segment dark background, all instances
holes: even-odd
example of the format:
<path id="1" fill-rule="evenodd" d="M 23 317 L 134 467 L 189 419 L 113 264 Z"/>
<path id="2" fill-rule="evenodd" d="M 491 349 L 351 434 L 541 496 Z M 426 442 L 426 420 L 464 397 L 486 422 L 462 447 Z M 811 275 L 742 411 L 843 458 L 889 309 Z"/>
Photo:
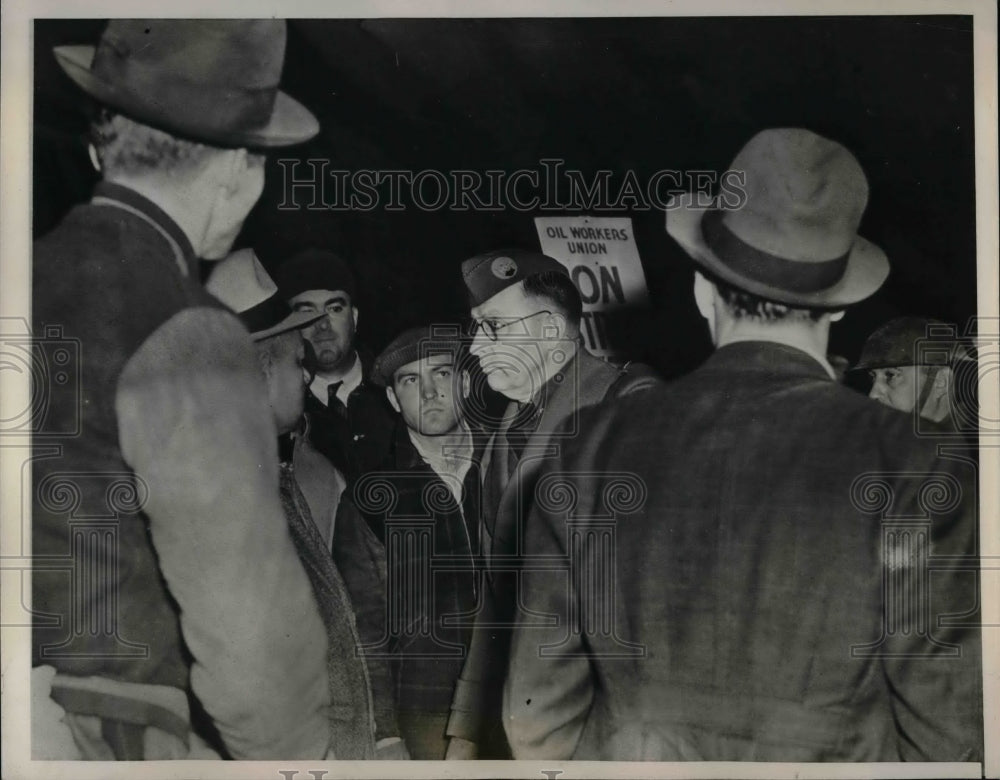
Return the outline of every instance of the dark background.
<path id="1" fill-rule="evenodd" d="M 857 156 L 868 176 L 872 193 L 860 233 L 886 250 L 894 269 L 885 287 L 834 327 L 831 350 L 854 361 L 867 334 L 893 315 L 922 314 L 965 324 L 976 312 L 972 26 L 970 17 L 624 18 L 606 19 L 290 20 L 283 87 L 317 114 L 323 129 L 314 141 L 269 159 L 268 185 L 236 245 L 253 247 L 269 268 L 306 246 L 330 247 L 351 260 L 360 278 L 361 337 L 376 351 L 404 326 L 467 314 L 458 272 L 460 261 L 483 250 L 509 245 L 538 246 L 532 213 L 457 211 L 281 211 L 283 174 L 275 158 L 327 158 L 330 169 L 540 170 L 539 159 L 553 157 L 591 177 L 599 168 L 612 170 L 615 184 L 631 169 L 642 183 L 657 169 L 725 170 L 741 146 L 759 129 L 778 126 L 803 126 L 844 143 Z M 50 55 L 53 44 L 97 42 L 101 20 L 40 20 L 35 24 L 34 227 L 37 235 L 51 228 L 72 203 L 85 199 L 95 180 L 85 152 L 85 103 Z M 652 362 L 668 377 L 695 367 L 710 349 L 706 330 L 695 311 L 686 256 L 665 234 L 663 212 L 654 210 L 601 215 L 631 216 L 652 299 L 652 310 L 635 313 L 620 324 L 625 353 Z"/>

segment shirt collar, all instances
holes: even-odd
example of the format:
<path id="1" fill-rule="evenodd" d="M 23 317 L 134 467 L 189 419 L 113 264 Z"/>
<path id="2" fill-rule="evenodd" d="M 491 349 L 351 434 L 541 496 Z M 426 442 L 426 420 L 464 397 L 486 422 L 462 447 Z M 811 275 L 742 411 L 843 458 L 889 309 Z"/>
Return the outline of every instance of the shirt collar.
<path id="1" fill-rule="evenodd" d="M 311 393 L 326 406 L 328 402 L 328 386 L 338 381 L 342 383 L 336 394 L 338 399 L 346 406 L 349 395 L 361 385 L 364 377 L 362 362 L 357 352 L 355 352 L 353 365 L 344 376 L 335 380 L 330 380 L 318 375 L 313 380 L 310 386 Z"/>

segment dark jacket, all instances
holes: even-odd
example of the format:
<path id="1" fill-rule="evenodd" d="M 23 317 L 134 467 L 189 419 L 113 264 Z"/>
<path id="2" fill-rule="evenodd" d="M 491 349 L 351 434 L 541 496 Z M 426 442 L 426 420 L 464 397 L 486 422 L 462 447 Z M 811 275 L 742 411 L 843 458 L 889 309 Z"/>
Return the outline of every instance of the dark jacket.
<path id="1" fill-rule="evenodd" d="M 516 757 L 558 759 L 816 761 L 977 760 L 982 751 L 980 668 L 975 566 L 975 469 L 969 461 L 938 458 L 934 444 L 913 436 L 912 419 L 833 382 L 815 359 L 793 348 L 769 342 L 744 342 L 721 347 L 700 370 L 666 387 L 584 416 L 585 437 L 540 476 L 539 490 L 554 499 L 535 504 L 526 528 L 531 554 L 563 560 L 572 573 L 546 573 L 525 562 L 525 606 L 530 611 L 561 616 L 556 627 L 515 631 L 505 702 L 505 723 Z"/>
<path id="2" fill-rule="evenodd" d="M 371 525 L 385 525 L 387 537 L 389 587 L 386 614 L 390 616 L 385 647 L 392 653 L 399 711 L 447 716 L 471 635 L 471 616 L 477 603 L 476 558 L 478 547 L 480 463 L 484 439 L 473 437 L 472 462 L 464 478 L 461 508 L 447 485 L 419 455 L 401 418 L 396 431 L 392 456 L 381 472 L 370 474 L 359 482 L 356 495 Z M 380 501 L 380 496 L 392 495 L 391 504 Z M 454 619 L 465 614 L 464 624 Z"/>
<path id="3" fill-rule="evenodd" d="M 364 378 L 359 386 L 350 393 L 347 405 L 337 404 L 331 408 L 317 399 L 311 392 L 307 393 L 306 412 L 309 419 L 309 434 L 312 444 L 322 453 L 344 474 L 349 487 L 353 486 L 361 475 L 380 468 L 388 457 L 392 446 L 395 416 L 388 404 L 384 389 L 378 387 L 368 381 L 371 365 L 366 355 L 360 353 L 362 361 Z"/>
<path id="4" fill-rule="evenodd" d="M 559 452 L 576 448 L 578 438 L 587 433 L 580 425 L 582 411 L 604 401 L 614 401 L 659 385 L 660 381 L 647 366 L 633 363 L 621 369 L 588 354 L 582 347 L 560 376 L 554 378 L 541 389 L 535 414 L 525 422 L 518 438 L 511 434 L 511 423 L 521 422 L 516 403 L 510 403 L 501 428 L 491 438 L 484 461 L 481 543 L 486 574 L 469 655 L 457 686 L 447 733 L 482 744 L 492 756 L 501 757 L 507 752 L 499 720 L 500 694 L 507 665 L 509 632 L 504 626 L 512 622 L 517 594 L 515 573 L 524 550 L 524 520 L 534 497 L 534 479 L 541 465 Z"/>

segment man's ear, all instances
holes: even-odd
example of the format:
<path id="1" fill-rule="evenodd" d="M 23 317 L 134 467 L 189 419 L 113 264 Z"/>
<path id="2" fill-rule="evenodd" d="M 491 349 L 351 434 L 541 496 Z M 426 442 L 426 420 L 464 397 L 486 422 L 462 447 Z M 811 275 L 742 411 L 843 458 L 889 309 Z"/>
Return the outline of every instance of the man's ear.
<path id="1" fill-rule="evenodd" d="M 562 313 L 553 311 L 546 318 L 546 323 L 543 327 L 542 338 L 548 340 L 557 340 L 566 337 L 568 321 Z"/>
<path id="2" fill-rule="evenodd" d="M 390 386 L 386 388 L 386 395 L 389 402 L 392 407 L 397 413 L 401 413 L 401 408 L 398 402 L 398 400 L 393 388 Z"/>
<path id="3" fill-rule="evenodd" d="M 715 317 L 716 289 L 714 284 L 700 272 L 696 271 L 694 281 L 694 295 L 696 304 L 701 316 L 709 322 L 714 324 Z"/>
<path id="4" fill-rule="evenodd" d="M 843 309 L 839 311 L 835 311 L 830 313 L 830 322 L 838 322 L 842 320 L 846 313 Z"/>
<path id="5" fill-rule="evenodd" d="M 953 380 L 952 368 L 946 366 L 940 369 L 934 379 L 933 389 L 936 396 L 943 396 L 948 392 Z"/>
<path id="6" fill-rule="evenodd" d="M 88 154 L 92 165 L 95 171 L 99 173 L 103 172 L 99 156 L 95 144 L 91 143 L 88 146 Z"/>
<path id="7" fill-rule="evenodd" d="M 461 370 L 461 396 L 463 400 L 468 399 L 471 392 L 471 377 L 469 371 L 465 370 Z"/>
<path id="8" fill-rule="evenodd" d="M 351 310 L 352 308 L 352 314 L 354 326 L 355 330 L 357 327 L 359 316 L 359 309 L 352 305 Z"/>

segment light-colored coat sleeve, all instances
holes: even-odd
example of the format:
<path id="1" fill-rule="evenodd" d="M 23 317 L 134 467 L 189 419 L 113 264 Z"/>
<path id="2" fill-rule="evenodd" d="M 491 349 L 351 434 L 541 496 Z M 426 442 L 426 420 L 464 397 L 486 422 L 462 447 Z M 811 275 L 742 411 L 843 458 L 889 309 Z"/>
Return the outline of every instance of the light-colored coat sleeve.
<path id="1" fill-rule="evenodd" d="M 309 581 L 295 551 L 279 499 L 276 433 L 250 340 L 233 315 L 207 308 L 181 311 L 152 334 L 128 362 L 117 385 L 116 408 L 123 457 L 149 491 L 145 508 L 164 579 L 179 607 L 182 632 L 193 657 L 191 684 L 234 759 L 323 759 L 330 743 L 326 636 Z"/>

